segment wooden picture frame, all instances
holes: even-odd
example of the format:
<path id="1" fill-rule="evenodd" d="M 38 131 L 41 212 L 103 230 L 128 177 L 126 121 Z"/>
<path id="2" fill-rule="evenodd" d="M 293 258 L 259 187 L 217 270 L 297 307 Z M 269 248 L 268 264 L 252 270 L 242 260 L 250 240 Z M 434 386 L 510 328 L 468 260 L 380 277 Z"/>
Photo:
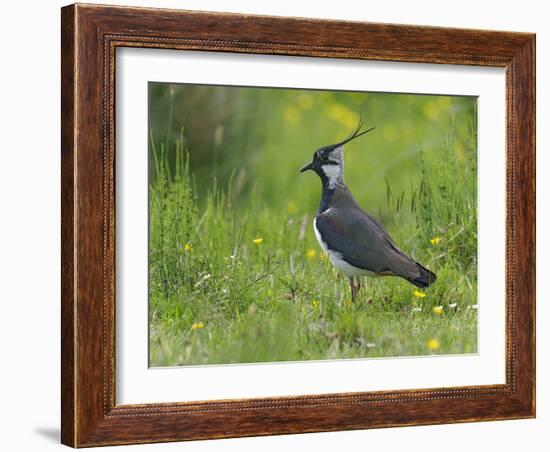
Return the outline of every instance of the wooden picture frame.
<path id="1" fill-rule="evenodd" d="M 62 443 L 76 447 L 358 429 L 396 426 L 526 418 L 535 417 L 535 38 L 533 34 L 350 22 L 75 4 L 62 8 L 62 367 Z M 499 385 L 334 394 L 310 396 L 133 405 L 115 404 L 115 176 L 115 51 L 119 46 L 319 57 L 503 67 L 506 72 L 506 384 Z"/>

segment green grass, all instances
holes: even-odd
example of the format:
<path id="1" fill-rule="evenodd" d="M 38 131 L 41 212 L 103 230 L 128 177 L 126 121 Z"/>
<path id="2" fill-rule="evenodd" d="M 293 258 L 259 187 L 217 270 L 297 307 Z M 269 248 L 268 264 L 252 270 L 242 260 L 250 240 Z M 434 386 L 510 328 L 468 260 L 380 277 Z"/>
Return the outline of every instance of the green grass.
<path id="1" fill-rule="evenodd" d="M 477 352 L 477 245 L 475 148 L 465 148 L 450 129 L 447 138 L 429 155 L 420 146 L 416 155 L 417 163 L 407 189 L 396 189 L 392 178 L 386 178 L 384 203 L 368 206 L 359 196 L 361 205 L 380 217 L 399 246 L 437 274 L 437 282 L 423 293 L 399 278 L 370 278 L 356 301 L 352 304 L 347 281 L 324 258 L 313 234 L 312 221 L 315 210 L 307 200 L 320 194 L 320 184 L 310 175 L 300 175 L 292 163 L 288 168 L 288 177 L 299 178 L 308 187 L 290 194 L 287 187 L 272 185 L 270 196 L 284 201 L 266 202 L 262 189 L 254 186 L 245 194 L 235 192 L 240 186 L 238 171 L 222 189 L 213 181 L 207 195 L 199 196 L 181 134 L 172 153 L 176 162 L 168 162 L 166 147 L 151 140 L 153 162 L 150 194 L 150 366 L 160 366 L 307 360 L 469 353 Z"/>

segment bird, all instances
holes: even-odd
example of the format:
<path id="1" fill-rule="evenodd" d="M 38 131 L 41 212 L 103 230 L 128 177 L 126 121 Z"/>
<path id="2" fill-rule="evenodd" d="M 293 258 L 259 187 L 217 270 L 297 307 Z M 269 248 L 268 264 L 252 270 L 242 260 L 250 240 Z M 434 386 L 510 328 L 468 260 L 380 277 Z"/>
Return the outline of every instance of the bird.
<path id="1" fill-rule="evenodd" d="M 436 281 L 436 274 L 429 270 L 402 251 L 377 219 L 361 208 L 344 182 L 344 145 L 374 130 L 375 126 L 363 131 L 364 122 L 360 119 L 358 125 L 348 137 L 337 143 L 322 147 L 315 151 L 311 162 L 301 168 L 299 172 L 313 171 L 319 176 L 322 186 L 321 200 L 313 222 L 315 235 L 321 247 L 331 262 L 349 281 L 352 301 L 354 301 L 362 286 L 362 281 L 365 276 L 394 276 L 402 278 L 420 289 L 426 288 Z"/>

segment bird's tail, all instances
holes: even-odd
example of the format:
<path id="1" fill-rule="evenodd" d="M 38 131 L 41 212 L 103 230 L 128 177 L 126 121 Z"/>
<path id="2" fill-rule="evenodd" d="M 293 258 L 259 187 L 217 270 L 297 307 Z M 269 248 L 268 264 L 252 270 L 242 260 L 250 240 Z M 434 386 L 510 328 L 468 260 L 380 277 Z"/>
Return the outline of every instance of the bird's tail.
<path id="1" fill-rule="evenodd" d="M 421 275 L 413 278 L 408 278 L 409 283 L 410 282 L 419 288 L 426 288 L 432 284 L 436 281 L 436 274 L 427 269 L 417 262 L 415 263 Z"/>

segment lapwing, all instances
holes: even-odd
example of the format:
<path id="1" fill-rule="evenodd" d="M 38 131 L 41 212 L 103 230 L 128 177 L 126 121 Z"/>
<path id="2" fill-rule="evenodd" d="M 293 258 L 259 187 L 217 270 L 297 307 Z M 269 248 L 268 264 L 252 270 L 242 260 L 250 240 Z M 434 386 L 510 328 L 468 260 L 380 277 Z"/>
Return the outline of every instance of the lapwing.
<path id="1" fill-rule="evenodd" d="M 303 167 L 300 172 L 312 170 L 320 177 L 322 184 L 322 194 L 320 204 L 313 222 L 316 238 L 334 266 L 349 279 L 352 301 L 356 298 L 357 294 L 361 287 L 361 281 L 364 276 L 395 276 L 403 278 L 419 288 L 426 288 L 436 280 L 436 275 L 403 252 L 375 218 L 361 209 L 344 182 L 343 176 L 344 168 L 344 145 L 355 139 L 372 131 L 375 127 L 361 131 L 363 124 L 361 119 L 356 129 L 345 139 L 338 143 L 322 147 L 314 153 L 312 161 Z"/>

